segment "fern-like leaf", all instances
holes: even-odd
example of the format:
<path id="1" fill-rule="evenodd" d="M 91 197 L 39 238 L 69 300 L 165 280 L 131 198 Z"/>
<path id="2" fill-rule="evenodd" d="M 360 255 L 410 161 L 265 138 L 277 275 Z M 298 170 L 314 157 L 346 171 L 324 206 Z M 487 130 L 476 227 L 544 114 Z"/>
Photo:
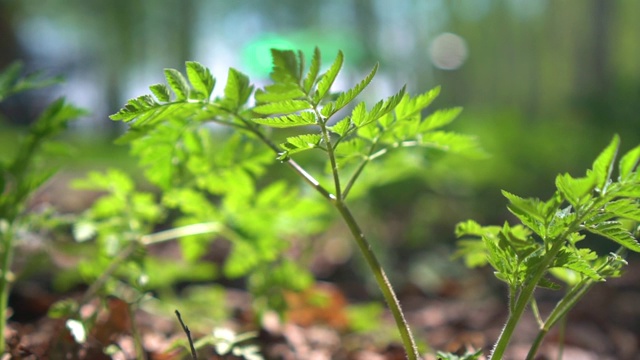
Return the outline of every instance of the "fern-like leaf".
<path id="1" fill-rule="evenodd" d="M 461 113 L 462 109 L 460 106 L 455 108 L 438 110 L 426 117 L 420 125 L 419 130 L 421 132 L 425 132 L 433 130 L 444 126 L 450 123 Z"/>
<path id="2" fill-rule="evenodd" d="M 256 91 L 255 98 L 257 102 L 261 103 L 276 102 L 281 101 L 298 99 L 304 97 L 305 93 L 295 84 L 291 83 L 277 83 L 268 86 L 263 90 Z"/>
<path id="3" fill-rule="evenodd" d="M 297 83 L 299 79 L 298 73 L 299 67 L 298 60 L 294 52 L 290 50 L 285 50 L 271 49 L 271 53 L 273 61 L 273 68 L 271 74 L 271 78 L 277 83 Z"/>
<path id="4" fill-rule="evenodd" d="M 321 62 L 321 55 L 320 51 L 318 47 L 315 47 L 309 70 L 302 84 L 304 92 L 308 94 L 310 93 L 312 88 L 316 81 L 319 73 Z"/>
<path id="5" fill-rule="evenodd" d="M 631 150 L 626 153 L 621 159 L 619 163 L 619 177 L 621 181 L 628 180 L 630 176 L 640 161 L 640 145 Z"/>
<path id="6" fill-rule="evenodd" d="M 196 92 L 200 94 L 201 99 L 209 99 L 214 88 L 215 84 L 215 80 L 212 75 L 209 69 L 197 62 L 192 61 L 188 61 L 186 64 L 186 70 L 189 81 L 193 87 Z"/>
<path id="7" fill-rule="evenodd" d="M 318 104 L 325 96 L 329 91 L 335 80 L 338 74 L 341 69 L 343 62 L 343 54 L 340 50 L 335 60 L 329 69 L 322 76 L 317 85 L 315 94 L 313 96 L 314 103 Z"/>
<path id="8" fill-rule="evenodd" d="M 184 77 L 178 70 L 172 69 L 165 69 L 164 71 L 166 80 L 169 86 L 176 96 L 176 100 L 178 101 L 187 99 L 189 95 L 189 86 L 186 79 Z"/>
<path id="9" fill-rule="evenodd" d="M 347 133 L 351 126 L 351 119 L 348 117 L 345 118 L 339 121 L 332 126 L 328 127 L 329 130 L 334 133 L 340 136 L 340 137 L 344 137 L 346 133 Z"/>
<path id="10" fill-rule="evenodd" d="M 155 97 L 161 102 L 165 102 L 165 103 L 170 101 L 170 92 L 166 85 L 162 84 L 154 84 L 149 87 L 149 88 Z"/>
<path id="11" fill-rule="evenodd" d="M 285 101 L 274 102 L 261 105 L 255 107 L 253 111 L 259 114 L 267 115 L 280 114 L 288 114 L 303 110 L 311 109 L 313 107 L 307 101 L 303 100 L 283 100 Z"/>
<path id="12" fill-rule="evenodd" d="M 369 84 L 375 75 L 378 68 L 378 64 L 376 64 L 371 71 L 362 81 L 352 88 L 347 91 L 340 93 L 329 113 L 322 115 L 329 116 L 334 114 L 344 107 L 356 98 Z"/>
<path id="13" fill-rule="evenodd" d="M 610 143 L 598 156 L 594 162 L 592 169 L 594 178 L 595 178 L 597 189 L 604 191 L 606 185 L 611 177 L 614 165 L 614 163 L 620 140 L 616 134 Z"/>
<path id="14" fill-rule="evenodd" d="M 257 118 L 253 118 L 252 121 L 259 124 L 277 128 L 283 128 L 312 125 L 316 123 L 316 119 L 313 113 L 309 112 L 302 112 L 298 114 L 292 114 L 284 116 L 277 117 Z"/>
<path id="15" fill-rule="evenodd" d="M 589 176 L 581 178 L 574 178 L 568 174 L 564 174 L 556 176 L 556 186 L 558 190 L 567 201 L 573 206 L 577 208 L 590 198 L 590 194 L 596 185 L 595 179 L 593 176 Z"/>
<path id="16" fill-rule="evenodd" d="M 630 199 L 620 199 L 606 204 L 605 208 L 606 212 L 618 217 L 635 221 L 640 223 L 640 205 L 637 201 Z"/>
<path id="17" fill-rule="evenodd" d="M 398 105 L 395 110 L 396 116 L 398 119 L 402 119 L 407 118 L 420 113 L 423 109 L 430 105 L 433 101 L 439 95 L 440 91 L 440 87 L 436 87 L 420 95 L 413 97 L 409 96 L 408 94 L 404 96 L 402 100 Z"/>
<path id="18" fill-rule="evenodd" d="M 623 226 L 619 221 L 608 221 L 599 223 L 586 227 L 586 230 L 590 232 L 607 238 L 625 247 L 626 248 L 636 252 L 640 252 L 640 244 Z"/>
<path id="19" fill-rule="evenodd" d="M 322 137 L 320 134 L 305 134 L 292 137 L 288 137 L 286 143 L 281 144 L 281 147 L 285 149 L 287 155 L 290 155 L 315 148 L 321 143 Z"/>
<path id="20" fill-rule="evenodd" d="M 230 68 L 228 72 L 228 76 L 226 85 L 224 91 L 225 98 L 221 102 L 224 107 L 232 112 L 236 111 L 248 101 L 249 97 L 253 91 L 253 86 L 250 85 L 248 76 L 235 69 Z"/>
<path id="21" fill-rule="evenodd" d="M 477 137 L 450 132 L 442 131 L 432 131 L 422 135 L 420 142 L 421 146 L 429 147 L 474 158 L 480 158 L 486 155 L 481 149 L 476 138 Z"/>

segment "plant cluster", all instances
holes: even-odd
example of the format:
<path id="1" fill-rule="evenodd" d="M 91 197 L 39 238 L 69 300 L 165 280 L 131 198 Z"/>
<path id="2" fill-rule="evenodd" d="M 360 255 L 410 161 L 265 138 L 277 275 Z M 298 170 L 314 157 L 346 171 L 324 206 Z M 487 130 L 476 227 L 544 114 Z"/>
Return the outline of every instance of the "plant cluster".
<path id="1" fill-rule="evenodd" d="M 622 256 L 626 249 L 640 253 L 640 244 L 637 240 L 637 227 L 640 220 L 640 174 L 637 168 L 640 161 L 640 146 L 634 148 L 622 156 L 616 167 L 616 158 L 620 141 L 616 135 L 611 142 L 599 155 L 585 176 L 576 178 L 568 174 L 557 175 L 555 183 L 557 189 L 548 201 L 543 201 L 535 198 L 525 199 L 505 191 L 502 192 L 509 202 L 508 209 L 521 221 L 522 225 L 482 226 L 473 221 L 461 222 L 456 229 L 456 235 L 465 239 L 460 241 L 458 254 L 464 257 L 467 264 L 472 267 L 489 264 L 495 269 L 494 276 L 508 284 L 509 293 L 509 317 L 492 352 L 491 359 L 501 359 L 521 317 L 527 307 L 531 306 L 541 327 L 526 359 L 534 359 L 541 342 L 549 330 L 566 316 L 569 311 L 595 283 L 621 275 L 621 269 L 626 263 Z M 557 290 L 562 288 L 550 275 L 567 285 L 566 292 L 547 317 L 543 319 L 537 308 L 534 295 L 536 288 L 543 287 Z M 611 240 L 621 247 L 616 253 L 602 255 L 580 243 L 588 234 Z M 617 168 L 617 177 L 613 174 Z"/>
<path id="2" fill-rule="evenodd" d="M 97 297 L 113 295 L 125 301 L 130 314 L 146 299 L 150 289 L 166 288 L 180 280 L 210 280 L 220 273 L 229 278 L 245 277 L 257 311 L 286 309 L 285 291 L 302 291 L 313 283 L 312 273 L 289 251 L 296 239 L 308 239 L 324 231 L 335 214 L 343 220 L 372 273 L 395 320 L 408 358 L 415 360 L 421 357 L 394 291 L 350 205 L 357 195 L 366 193 L 366 167 L 373 161 L 386 161 L 386 153 L 412 147 L 438 150 L 473 157 L 484 156 L 474 137 L 443 129 L 459 115 L 461 108 L 437 110 L 425 115 L 425 110 L 439 94 L 439 87 L 413 97 L 404 89 L 370 106 L 356 98 L 370 85 L 377 71 L 377 65 L 356 85 L 345 91 L 335 91 L 334 84 L 344 65 L 341 51 L 326 69 L 316 48 L 308 65 L 302 52 L 272 50 L 273 66 L 270 84 L 256 90 L 247 76 L 235 69 L 229 69 L 226 83 L 218 93 L 212 71 L 198 62 L 186 62 L 186 74 L 173 69 L 165 69 L 166 84 L 151 85 L 151 94 L 131 99 L 111 119 L 128 123 L 128 130 L 117 142 L 128 144 L 144 170 L 145 180 L 159 191 L 140 191 L 132 177 L 119 170 L 92 173 L 73 184 L 78 188 L 101 191 L 104 195 L 73 221 L 73 236 L 79 244 L 90 244 L 93 255 L 64 278 L 91 284 L 81 299 L 61 301 L 50 309 L 51 317 L 62 317 L 77 342 L 84 341 L 97 316 L 79 313 L 82 306 Z M 500 360 L 526 307 L 531 306 L 541 325 L 528 357 L 532 360 L 549 329 L 560 321 L 593 284 L 621 274 L 623 250 L 604 256 L 581 245 L 586 232 L 615 241 L 624 249 L 640 251 L 632 230 L 640 219 L 638 162 L 640 146 L 622 156 L 614 178 L 615 160 L 620 140 L 616 136 L 584 177 L 557 176 L 555 193 L 548 201 L 525 199 L 504 191 L 511 212 L 521 221 L 522 225 L 482 226 L 473 220 L 458 224 L 456 233 L 461 239 L 458 254 L 471 266 L 490 264 L 509 290 L 509 317 L 490 357 Z M 0 163 L 0 233 L 2 237 L 2 319 L 7 306 L 14 239 L 25 223 L 27 197 L 48 178 L 33 167 L 39 147 L 82 111 L 59 100 L 43 113 L 13 160 Z M 254 334 L 229 334 L 219 330 L 196 342 L 176 310 L 195 359 L 197 348 L 213 343 L 219 354 L 233 354 L 259 359 L 258 349 L 246 343 Z M 534 293 L 537 287 L 562 288 L 550 275 L 568 285 L 564 297 L 544 320 L 537 308 Z M 151 245 L 179 240 L 182 258 L 180 265 L 148 255 Z M 0 76 L 0 100 L 7 94 L 42 83 L 18 80 L 17 70 L 11 69 Z M 224 239 L 232 246 L 220 269 L 203 259 L 213 241 Z M 440 359 L 478 359 L 483 355 L 480 349 L 464 355 L 437 352 Z M 274 167 L 288 167 L 295 176 L 273 179 Z M 139 336 L 132 325 L 140 357 L 142 352 Z"/>
<path id="3" fill-rule="evenodd" d="M 30 196 L 55 173 L 56 169 L 46 165 L 42 156 L 57 145 L 52 139 L 64 130 L 69 122 L 84 114 L 84 111 L 68 103 L 62 98 L 53 102 L 44 110 L 30 127 L 27 134 L 21 140 L 16 150 L 10 157 L 0 158 L 0 334 L 4 334 L 7 315 L 8 299 L 12 284 L 16 278 L 12 270 L 13 257 L 20 235 L 30 230 L 31 218 L 27 208 Z M 48 79 L 37 73 L 22 77 L 23 64 L 16 62 L 0 73 L 0 102 L 8 97 L 22 92 L 47 86 L 57 83 L 59 79 Z M 4 353 L 5 344 L 4 339 L 0 343 L 0 354 Z"/>

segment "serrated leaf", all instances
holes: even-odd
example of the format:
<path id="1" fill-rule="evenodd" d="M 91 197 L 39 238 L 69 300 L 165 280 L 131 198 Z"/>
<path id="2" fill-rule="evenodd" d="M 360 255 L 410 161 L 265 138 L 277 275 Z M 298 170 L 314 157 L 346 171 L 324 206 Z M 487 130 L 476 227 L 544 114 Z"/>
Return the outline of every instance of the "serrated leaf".
<path id="1" fill-rule="evenodd" d="M 548 289 L 553 290 L 560 290 L 562 287 L 549 279 L 543 277 L 539 279 L 537 286 Z"/>
<path id="2" fill-rule="evenodd" d="M 596 182 L 596 186 L 600 191 L 604 191 L 605 187 L 611 176 L 613 169 L 614 161 L 618 148 L 620 140 L 616 134 L 609 144 L 597 157 L 593 164 L 592 171 Z"/>
<path id="3" fill-rule="evenodd" d="M 319 48 L 315 47 L 309 70 L 303 82 L 303 90 L 308 94 L 311 90 L 317 78 L 320 69 L 321 61 L 321 54 Z"/>
<path id="4" fill-rule="evenodd" d="M 287 142 L 280 145 L 287 151 L 287 153 L 290 155 L 317 147 L 320 143 L 323 137 L 319 134 L 304 134 L 296 136 L 286 138 Z"/>
<path id="5" fill-rule="evenodd" d="M 560 267 L 568 269 L 584 275 L 596 281 L 604 280 L 591 265 L 588 260 L 593 260 L 597 255 L 588 249 L 582 249 L 587 251 L 581 252 L 577 250 L 572 250 L 565 248 L 556 257 L 551 267 Z"/>
<path id="6" fill-rule="evenodd" d="M 236 111 L 239 107 L 243 105 L 248 101 L 249 97 L 253 91 L 253 87 L 249 84 L 249 78 L 244 74 L 235 69 L 230 68 L 228 72 L 228 76 L 224 91 L 225 97 L 222 102 L 224 107 L 232 111 Z"/>
<path id="7" fill-rule="evenodd" d="M 395 109 L 397 119 L 402 119 L 410 117 L 420 113 L 423 109 L 430 105 L 435 98 L 439 95 L 440 91 L 440 87 L 436 87 L 420 95 L 413 97 L 409 96 L 408 94 L 404 96 L 402 100 Z"/>
<path id="8" fill-rule="evenodd" d="M 296 84 L 290 83 L 276 83 L 266 87 L 264 90 L 258 90 L 255 95 L 255 98 L 259 103 L 274 102 L 297 99 L 305 96 L 305 94 Z"/>
<path id="9" fill-rule="evenodd" d="M 169 102 L 170 100 L 170 94 L 169 90 L 166 85 L 162 84 L 154 84 L 149 87 L 149 88 L 153 94 L 159 101 L 164 102 Z"/>
<path id="10" fill-rule="evenodd" d="M 606 212 L 610 213 L 615 216 L 640 222 L 640 204 L 636 201 L 629 199 L 620 199 L 606 204 L 605 208 Z"/>
<path id="11" fill-rule="evenodd" d="M 562 175 L 558 175 L 556 178 L 556 186 L 558 190 L 567 200 L 571 205 L 577 208 L 585 201 L 589 198 L 591 193 L 596 185 L 595 179 L 593 176 L 589 176 L 581 178 L 574 178 L 567 173 Z"/>
<path id="12" fill-rule="evenodd" d="M 189 86 L 186 79 L 184 77 L 180 72 L 174 69 L 165 69 L 164 72 L 166 80 L 169 86 L 176 96 L 176 100 L 180 101 L 188 99 L 189 91 Z"/>
<path id="13" fill-rule="evenodd" d="M 627 180 L 636 167 L 640 161 L 640 145 L 634 148 L 626 153 L 621 159 L 619 163 L 619 179 L 622 181 Z"/>
<path id="14" fill-rule="evenodd" d="M 375 75 L 377 71 L 379 65 L 377 63 L 370 72 L 362 81 L 352 88 L 344 92 L 341 92 L 335 102 L 334 106 L 331 110 L 330 115 L 335 113 L 347 105 L 357 97 L 369 84 Z"/>
<path id="15" fill-rule="evenodd" d="M 368 124 L 377 120 L 391 111 L 393 111 L 395 108 L 401 101 L 406 91 L 406 86 L 402 86 L 404 87 L 397 93 L 387 98 L 386 100 L 378 102 L 369 112 L 366 120 L 361 126 Z"/>
<path id="16" fill-rule="evenodd" d="M 337 134 L 342 137 L 344 136 L 351 126 L 351 119 L 348 117 L 339 121 L 332 126 L 328 127 L 329 130 L 334 133 Z"/>
<path id="17" fill-rule="evenodd" d="M 298 114 L 292 114 L 284 116 L 277 117 L 257 118 L 253 118 L 252 121 L 259 124 L 279 128 L 283 128 L 312 125 L 316 124 L 316 120 L 315 115 L 311 112 L 302 112 Z"/>
<path id="18" fill-rule="evenodd" d="M 215 80 L 212 75 L 209 69 L 197 62 L 193 61 L 186 61 L 186 70 L 189 81 L 195 90 L 203 95 L 204 99 L 209 99 L 214 88 L 215 84 Z"/>
<path id="19" fill-rule="evenodd" d="M 285 101 L 274 102 L 261 105 L 254 108 L 253 107 L 253 111 L 259 114 L 267 115 L 278 114 L 288 114 L 303 110 L 310 109 L 312 108 L 311 104 L 304 100 L 283 100 Z"/>
<path id="20" fill-rule="evenodd" d="M 636 252 L 640 252 L 640 243 L 624 228 L 620 222 L 616 221 L 609 221 L 596 224 L 591 226 L 587 226 L 586 230 L 590 232 L 607 238 L 625 247 L 626 248 Z"/>
<path id="21" fill-rule="evenodd" d="M 545 224 L 546 222 L 545 214 L 541 212 L 542 202 L 538 199 L 526 199 L 522 198 L 503 190 L 502 193 L 509 201 L 508 209 L 515 215 L 527 226 L 537 234 L 544 238 L 546 234 Z"/>
<path id="22" fill-rule="evenodd" d="M 337 76 L 341 69 L 343 62 L 343 54 L 340 50 L 337 56 L 333 63 L 327 72 L 323 74 L 318 83 L 316 87 L 316 91 L 313 97 L 315 104 L 319 103 L 323 99 L 330 89 Z"/>
<path id="23" fill-rule="evenodd" d="M 366 106 L 364 102 L 362 102 L 357 105 L 353 110 L 350 116 L 351 121 L 356 127 L 360 127 L 364 124 L 368 117 L 367 115 Z"/>
<path id="24" fill-rule="evenodd" d="M 381 132 L 379 127 L 377 123 L 372 122 L 364 126 L 359 127 L 357 131 L 358 136 L 359 136 L 365 139 L 372 140 L 377 137 L 380 133 Z"/>
<path id="25" fill-rule="evenodd" d="M 294 52 L 290 50 L 271 49 L 271 53 L 273 61 L 273 68 L 271 74 L 271 78 L 277 83 L 289 82 L 298 83 L 298 71 L 299 67 L 298 60 Z"/>
<path id="26" fill-rule="evenodd" d="M 486 155 L 479 145 L 476 137 L 452 132 L 438 131 L 432 131 L 421 136 L 420 145 L 422 146 L 435 148 L 441 150 L 466 156 L 473 158 L 481 158 L 486 156 Z"/>
<path id="27" fill-rule="evenodd" d="M 438 110 L 426 117 L 420 125 L 419 130 L 421 132 L 425 132 L 442 127 L 450 123 L 461 113 L 462 109 L 460 106 L 455 108 Z"/>

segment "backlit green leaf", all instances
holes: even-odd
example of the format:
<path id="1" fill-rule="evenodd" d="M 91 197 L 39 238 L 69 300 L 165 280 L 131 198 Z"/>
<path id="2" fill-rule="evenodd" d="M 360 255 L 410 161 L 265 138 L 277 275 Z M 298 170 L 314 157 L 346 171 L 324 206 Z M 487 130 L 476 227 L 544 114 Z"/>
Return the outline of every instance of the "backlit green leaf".
<path id="1" fill-rule="evenodd" d="M 592 169 L 594 178 L 596 182 L 596 186 L 600 191 L 604 192 L 607 183 L 611 177 L 614 165 L 614 161 L 618 148 L 620 140 L 618 136 L 616 135 L 609 144 L 598 156 L 594 162 Z"/>
<path id="2" fill-rule="evenodd" d="M 278 114 L 288 114 L 302 110 L 311 109 L 311 105 L 307 101 L 301 100 L 283 100 L 285 101 L 274 102 L 260 105 L 254 108 L 253 111 L 259 114 L 267 115 Z"/>
<path id="3" fill-rule="evenodd" d="M 270 77 L 277 83 L 291 82 L 298 83 L 299 77 L 298 71 L 299 67 L 298 60 L 294 51 L 288 50 L 271 49 L 271 53 L 273 61 L 273 69 Z"/>
<path id="4" fill-rule="evenodd" d="M 590 198 L 590 195 L 596 185 L 595 177 L 589 176 L 581 178 L 574 178 L 568 174 L 556 176 L 556 186 L 558 190 L 567 200 L 572 205 L 577 208 L 583 203 Z"/>
<path id="5" fill-rule="evenodd" d="M 244 74 L 235 69 L 230 68 L 228 72 L 228 76 L 224 91 L 225 98 L 222 103 L 224 107 L 232 111 L 236 111 L 238 109 L 248 101 L 249 97 L 253 91 L 253 86 L 250 85 L 249 78 Z"/>
<path id="6" fill-rule="evenodd" d="M 275 102 L 287 100 L 291 100 L 301 98 L 305 96 L 305 94 L 296 84 L 290 83 L 277 83 L 268 86 L 263 90 L 258 90 L 255 95 L 255 99 L 260 103 L 271 102 Z"/>
<path id="7" fill-rule="evenodd" d="M 423 135 L 420 140 L 421 146 L 429 147 L 474 158 L 481 158 L 486 156 L 486 155 L 479 145 L 476 137 L 451 132 L 439 131 L 432 131 Z"/>
<path id="8" fill-rule="evenodd" d="M 257 118 L 253 118 L 252 121 L 259 124 L 278 128 L 282 128 L 313 125 L 316 124 L 316 120 L 315 115 L 311 112 L 302 112 L 298 114 L 292 114 L 284 116 L 277 117 Z"/>
<path id="9" fill-rule="evenodd" d="M 619 176 L 620 180 L 627 180 L 631 174 L 637 166 L 640 161 L 640 145 L 631 150 L 626 153 L 621 159 L 619 163 L 619 172 L 620 172 Z"/>
<path id="10" fill-rule="evenodd" d="M 623 226 L 619 221 L 610 221 L 592 225 L 585 228 L 590 232 L 605 237 L 625 247 L 626 248 L 636 252 L 640 252 L 640 244 Z"/>
<path id="11" fill-rule="evenodd" d="M 311 90 L 317 78 L 320 69 L 321 61 L 321 55 L 320 51 L 318 47 L 314 48 L 314 52 L 311 63 L 310 68 L 303 82 L 303 90 L 308 94 Z"/>
<path id="12" fill-rule="evenodd" d="M 215 84 L 215 80 L 212 75 L 209 69 L 197 62 L 191 61 L 186 61 L 186 70 L 189 81 L 192 85 L 195 90 L 202 95 L 204 99 L 209 99 L 214 88 Z"/>
<path id="13" fill-rule="evenodd" d="M 164 102 L 169 102 L 170 100 L 170 93 L 168 88 L 163 84 L 155 84 L 150 86 L 150 89 L 153 94 L 159 101 Z"/>
<path id="14" fill-rule="evenodd" d="M 620 199 L 620 200 L 609 202 L 605 207 L 605 211 L 619 217 L 636 221 L 636 222 L 640 222 L 640 204 L 636 200 L 628 199 Z"/>
<path id="15" fill-rule="evenodd" d="M 375 75 L 378 68 L 378 64 L 376 64 L 368 75 L 362 81 L 352 88 L 345 92 L 340 93 L 336 101 L 335 100 L 335 105 L 332 109 L 331 114 L 335 113 L 351 102 L 353 100 L 367 87 Z"/>
<path id="16" fill-rule="evenodd" d="M 341 120 L 332 126 L 328 127 L 330 131 L 341 136 L 341 137 L 344 136 L 351 126 L 351 119 L 348 117 Z"/>
<path id="17" fill-rule="evenodd" d="M 439 110 L 426 117 L 420 125 L 419 131 L 424 132 L 439 128 L 449 124 L 461 113 L 462 109 L 461 107 L 455 107 L 457 108 Z"/>
<path id="18" fill-rule="evenodd" d="M 317 147 L 320 143 L 323 137 L 319 134 L 305 134 L 293 137 L 288 137 L 286 143 L 281 144 L 281 147 L 285 149 L 288 155 L 290 155 Z"/>
<path id="19" fill-rule="evenodd" d="M 166 80 L 169 86 L 172 90 L 176 96 L 176 100 L 187 100 L 189 93 L 189 86 L 186 79 L 184 77 L 180 72 L 174 69 L 165 69 L 164 71 Z"/>
<path id="20" fill-rule="evenodd" d="M 317 85 L 315 94 L 313 96 L 314 102 L 319 103 L 323 99 L 330 89 L 338 74 L 341 69 L 343 62 L 343 52 L 339 51 L 337 56 L 333 63 L 327 72 L 322 75 Z"/>
<path id="21" fill-rule="evenodd" d="M 402 100 L 395 109 L 397 119 L 402 119 L 410 117 L 415 115 L 419 115 L 421 111 L 429 105 L 439 95 L 440 91 L 440 87 L 436 87 L 428 91 L 423 94 L 413 97 L 407 94 L 403 98 Z"/>

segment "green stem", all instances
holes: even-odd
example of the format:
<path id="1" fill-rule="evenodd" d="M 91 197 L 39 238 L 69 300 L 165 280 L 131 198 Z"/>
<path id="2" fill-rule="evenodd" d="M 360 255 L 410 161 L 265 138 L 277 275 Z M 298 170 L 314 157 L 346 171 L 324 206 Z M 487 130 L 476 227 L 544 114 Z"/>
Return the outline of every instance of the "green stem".
<path id="1" fill-rule="evenodd" d="M 89 302 L 100 290 L 111 277 L 122 263 L 124 263 L 133 253 L 138 246 L 142 246 L 136 241 L 130 241 L 124 249 L 118 253 L 116 257 L 111 262 L 108 267 L 91 285 L 85 292 L 78 305 L 78 309 Z"/>
<path id="2" fill-rule="evenodd" d="M 386 275 L 359 226 L 345 203 L 340 198 L 326 190 L 317 180 L 294 161 L 290 159 L 286 163 L 297 173 L 311 186 L 334 205 L 341 215 L 349 228 L 359 248 L 367 263 L 373 272 L 378 285 L 392 313 L 394 318 L 409 360 L 418 360 L 419 356 L 418 351 L 409 326 L 405 318 L 401 308 L 400 303 Z M 277 154 L 282 151 L 272 142 L 255 126 L 238 115 L 236 115 L 247 127 L 248 130 L 256 136 Z M 329 157 L 335 159 L 333 152 L 329 152 Z M 331 149 L 331 144 L 327 142 L 327 147 Z"/>
<path id="3" fill-rule="evenodd" d="M 498 360 L 503 358 L 504 354 L 517 325 L 531 299 L 540 280 L 563 246 L 565 237 L 564 236 L 555 240 L 553 245 L 545 255 L 538 268 L 539 270 L 528 279 L 527 284 L 518 295 L 512 310 L 491 354 L 490 360 Z"/>
<path id="4" fill-rule="evenodd" d="M 331 143 L 330 135 L 327 129 L 326 124 L 327 119 L 324 119 L 316 107 L 314 111 L 320 127 L 323 139 L 326 145 L 327 154 L 330 162 L 332 175 L 334 182 L 335 191 L 335 195 L 338 200 L 343 198 L 338 167 L 337 162 L 335 157 L 334 148 Z"/>
<path id="5" fill-rule="evenodd" d="M 383 269 L 372 250 L 370 245 L 349 209 L 344 202 L 339 200 L 334 202 L 334 205 L 340 213 L 350 230 L 361 252 L 374 275 L 379 287 L 382 292 L 385 299 L 394 318 L 404 346 L 408 359 L 413 360 L 419 359 L 418 351 L 409 326 L 402 311 L 400 303 Z"/>
<path id="6" fill-rule="evenodd" d="M 5 341 L 4 336 L 6 324 L 6 319 L 10 286 L 12 281 L 11 266 L 13 254 L 13 230 L 12 225 L 7 222 L 0 222 L 1 243 L 2 257 L 2 267 L 0 271 L 0 355 L 4 354 L 5 350 Z"/>
<path id="7" fill-rule="evenodd" d="M 587 278 L 572 288 L 556 305 L 542 325 L 529 351 L 526 360 L 533 360 L 544 338 L 552 327 L 559 321 L 566 318 L 567 314 L 595 283 L 595 279 Z M 601 268 L 607 265 L 605 264 Z"/>

